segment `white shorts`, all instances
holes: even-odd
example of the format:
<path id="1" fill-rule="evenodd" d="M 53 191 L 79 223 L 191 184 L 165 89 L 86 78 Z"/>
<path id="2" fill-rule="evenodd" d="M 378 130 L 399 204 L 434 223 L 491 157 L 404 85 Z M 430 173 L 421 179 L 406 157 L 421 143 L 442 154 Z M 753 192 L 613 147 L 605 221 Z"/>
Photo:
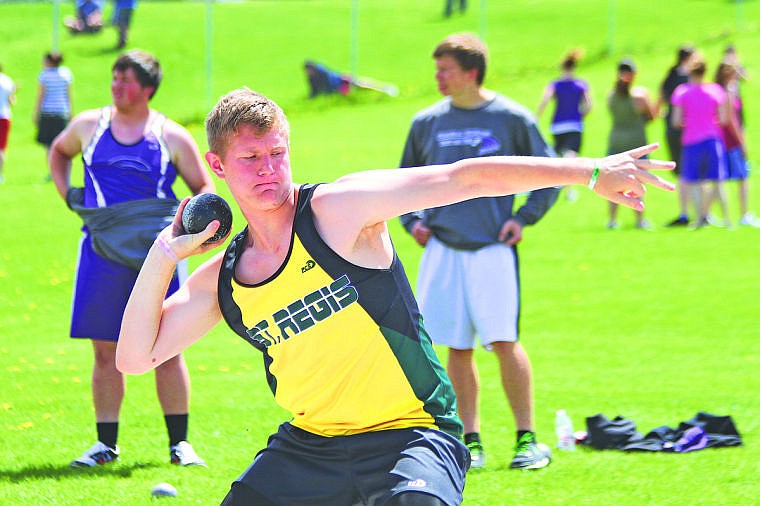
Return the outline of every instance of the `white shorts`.
<path id="1" fill-rule="evenodd" d="M 484 347 L 499 341 L 515 342 L 518 338 L 519 286 L 516 257 L 512 248 L 504 244 L 496 244 L 473 251 L 454 250 L 445 246 L 432 236 L 423 251 L 417 282 L 417 295 L 424 321 L 424 325 L 434 343 L 457 349 L 474 349 L 476 334 Z"/>

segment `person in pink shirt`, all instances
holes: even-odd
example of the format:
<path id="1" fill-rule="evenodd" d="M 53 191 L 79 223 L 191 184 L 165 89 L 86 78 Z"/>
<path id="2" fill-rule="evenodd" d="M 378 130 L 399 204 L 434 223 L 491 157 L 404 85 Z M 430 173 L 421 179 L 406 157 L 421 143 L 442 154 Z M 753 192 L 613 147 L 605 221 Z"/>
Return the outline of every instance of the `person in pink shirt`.
<path id="1" fill-rule="evenodd" d="M 700 228 L 709 224 L 708 220 L 713 195 L 719 201 L 725 225 L 730 226 L 726 197 L 723 183 L 727 176 L 725 149 L 722 137 L 722 126 L 728 124 L 729 114 L 729 104 L 725 90 L 719 84 L 704 82 L 706 67 L 703 58 L 696 56 L 692 63 L 688 82 L 677 87 L 671 98 L 673 109 L 672 121 L 674 126 L 682 129 L 681 179 L 685 184 L 695 206 L 698 218 L 695 228 Z"/>

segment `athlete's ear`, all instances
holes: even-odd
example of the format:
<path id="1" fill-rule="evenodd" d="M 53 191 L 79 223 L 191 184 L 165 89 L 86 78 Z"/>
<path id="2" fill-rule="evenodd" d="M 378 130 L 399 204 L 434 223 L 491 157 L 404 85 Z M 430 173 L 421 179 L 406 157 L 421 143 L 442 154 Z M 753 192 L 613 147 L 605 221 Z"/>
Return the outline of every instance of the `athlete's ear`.
<path id="1" fill-rule="evenodd" d="M 144 95 L 147 99 L 149 101 L 152 99 L 155 94 L 156 90 L 156 86 L 148 86 L 143 88 L 143 91 Z"/>
<path id="2" fill-rule="evenodd" d="M 205 153 L 205 158 L 209 166 L 214 174 L 223 179 L 225 177 L 224 170 L 220 157 L 215 152 L 209 151 Z"/>

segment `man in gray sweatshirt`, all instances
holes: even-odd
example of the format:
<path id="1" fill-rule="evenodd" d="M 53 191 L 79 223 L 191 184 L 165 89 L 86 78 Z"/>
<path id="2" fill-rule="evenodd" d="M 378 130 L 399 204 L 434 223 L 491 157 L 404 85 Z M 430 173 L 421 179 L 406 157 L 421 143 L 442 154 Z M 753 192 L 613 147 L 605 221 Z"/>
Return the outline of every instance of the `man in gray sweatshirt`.
<path id="1" fill-rule="evenodd" d="M 533 469 L 547 466 L 551 460 L 548 448 L 537 443 L 534 428 L 532 376 L 529 358 L 518 340 L 519 300 L 519 275 L 516 244 L 521 241 L 523 227 L 537 223 L 557 200 L 559 187 L 533 191 L 515 213 L 513 196 L 479 198 L 404 215 L 400 219 L 406 229 L 424 249 L 417 282 L 417 292 L 425 325 L 433 341 L 449 348 L 447 369 L 458 399 L 458 413 L 464 424 L 465 442 L 471 452 L 473 469 L 485 465 L 478 410 L 479 383 L 474 354 L 476 334 L 485 348 L 494 352 L 499 360 L 502 384 L 516 422 L 517 440 L 511 468 Z M 455 34 L 442 41 L 434 51 L 438 89 L 445 98 L 414 116 L 401 161 L 401 167 L 443 164 L 467 158 L 499 155 L 554 156 L 553 152 L 541 136 L 534 117 L 526 108 L 482 86 L 487 62 L 487 50 L 483 42 L 470 34 Z"/>

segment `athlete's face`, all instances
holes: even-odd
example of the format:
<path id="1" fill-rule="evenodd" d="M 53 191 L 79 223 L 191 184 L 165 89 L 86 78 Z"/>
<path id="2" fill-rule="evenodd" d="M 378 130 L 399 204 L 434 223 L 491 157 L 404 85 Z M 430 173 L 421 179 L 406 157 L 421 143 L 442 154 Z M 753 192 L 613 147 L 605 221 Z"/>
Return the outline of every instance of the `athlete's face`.
<path id="1" fill-rule="evenodd" d="M 443 55 L 435 59 L 436 72 L 435 77 L 440 93 L 445 96 L 455 96 L 460 93 L 469 88 L 475 83 L 477 75 L 477 69 L 466 70 L 462 68 L 458 61 L 452 55 Z"/>
<path id="2" fill-rule="evenodd" d="M 621 70 L 618 75 L 619 75 L 620 82 L 621 81 L 629 84 L 633 82 L 635 78 L 635 73 L 631 71 L 625 70 Z"/>
<path id="3" fill-rule="evenodd" d="M 223 156 L 208 151 L 205 158 L 213 171 L 221 178 L 225 179 L 230 191 L 238 202 L 245 202 L 260 209 L 269 209 L 280 206 L 289 196 L 292 188 L 292 177 L 290 167 L 288 138 L 287 133 L 278 129 L 270 131 L 261 136 L 257 136 L 254 129 L 248 126 L 242 126 L 229 140 L 226 151 Z"/>
<path id="4" fill-rule="evenodd" d="M 112 74 L 111 89 L 112 97 L 114 104 L 117 108 L 127 108 L 132 105 L 148 101 L 153 89 L 152 87 L 143 88 L 131 68 L 127 68 L 125 71 L 114 70 Z"/>

